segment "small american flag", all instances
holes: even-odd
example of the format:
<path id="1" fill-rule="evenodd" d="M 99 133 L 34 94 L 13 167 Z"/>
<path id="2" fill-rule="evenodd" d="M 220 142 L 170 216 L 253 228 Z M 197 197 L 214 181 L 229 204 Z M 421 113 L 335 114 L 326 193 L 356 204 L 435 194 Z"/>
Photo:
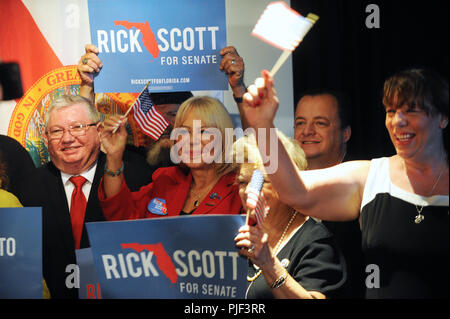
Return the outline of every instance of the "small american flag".
<path id="1" fill-rule="evenodd" d="M 246 203 L 247 207 L 251 209 L 255 209 L 256 217 L 258 225 L 262 225 L 263 222 L 269 208 L 266 204 L 263 192 L 261 191 L 264 181 L 264 174 L 260 170 L 256 169 L 253 172 L 251 180 L 247 190 L 247 199 Z"/>
<path id="2" fill-rule="evenodd" d="M 289 7 L 286 3 L 280 1 L 269 4 L 257 22 L 252 32 L 253 35 L 284 51 L 294 51 L 295 49 L 303 39 L 318 18 L 316 15 L 311 14 L 306 18 L 302 16 L 294 10 Z"/>
<path id="3" fill-rule="evenodd" d="M 162 134 L 169 124 L 162 114 L 157 111 L 151 99 L 147 86 L 139 96 L 134 104 L 133 103 L 134 118 L 143 133 L 147 135 L 156 141 Z"/>

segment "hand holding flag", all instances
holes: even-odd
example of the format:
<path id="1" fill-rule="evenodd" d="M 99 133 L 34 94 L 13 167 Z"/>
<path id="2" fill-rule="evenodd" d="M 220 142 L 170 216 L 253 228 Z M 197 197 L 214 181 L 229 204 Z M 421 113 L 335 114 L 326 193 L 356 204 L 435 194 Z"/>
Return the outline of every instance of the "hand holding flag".
<path id="1" fill-rule="evenodd" d="M 122 115 L 111 115 L 106 117 L 102 123 L 102 128 L 100 137 L 103 151 L 108 155 L 113 158 L 117 160 L 118 168 L 120 168 L 123 153 L 125 149 L 127 142 L 127 136 L 128 134 L 126 129 L 127 119 Z"/>
<path id="2" fill-rule="evenodd" d="M 156 108 L 151 98 L 150 92 L 148 90 L 148 86 L 150 82 L 148 82 L 134 103 L 130 107 L 127 111 L 124 116 L 126 117 L 129 113 L 132 108 L 135 120 L 142 132 L 156 141 L 158 140 L 164 131 L 169 125 L 169 124 L 165 118 Z"/>

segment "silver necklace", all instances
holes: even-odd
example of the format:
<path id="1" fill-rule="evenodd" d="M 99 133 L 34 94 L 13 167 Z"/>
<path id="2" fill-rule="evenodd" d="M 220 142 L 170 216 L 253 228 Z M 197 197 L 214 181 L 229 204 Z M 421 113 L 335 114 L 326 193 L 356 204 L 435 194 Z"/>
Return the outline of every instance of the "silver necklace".
<path id="1" fill-rule="evenodd" d="M 425 206 L 423 205 L 424 206 L 415 205 L 418 215 L 416 215 L 414 221 L 416 224 L 420 224 L 424 219 L 424 215 L 421 214 Z M 446 166 L 444 165 L 442 169 L 429 194 L 427 197 L 431 196 L 437 185 L 444 171 Z"/>

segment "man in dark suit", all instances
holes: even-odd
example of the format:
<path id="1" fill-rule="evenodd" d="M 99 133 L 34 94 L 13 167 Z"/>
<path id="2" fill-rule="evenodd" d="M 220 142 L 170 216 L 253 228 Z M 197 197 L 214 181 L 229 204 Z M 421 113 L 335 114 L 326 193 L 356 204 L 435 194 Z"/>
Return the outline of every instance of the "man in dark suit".
<path id="1" fill-rule="evenodd" d="M 27 183 L 28 190 L 23 202 L 24 206 L 43 206 L 43 272 L 52 298 L 77 298 L 79 291 L 67 287 L 66 280 L 70 273 L 66 272 L 66 266 L 76 264 L 75 249 L 89 247 L 89 243 L 85 223 L 105 220 L 98 199 L 98 186 L 105 170 L 105 156 L 100 150 L 100 133 L 102 128 L 98 113 L 91 101 L 80 96 L 65 95 L 53 101 L 46 114 L 46 128 L 45 139 L 49 152 L 51 160 L 48 164 L 39 168 L 33 176 L 33 183 Z M 135 189 L 150 182 L 152 171 L 142 157 L 131 154 L 124 159 L 124 166 L 122 170 L 114 173 L 126 176 L 127 182 Z M 77 185 L 75 179 L 82 179 L 82 185 Z"/>
<path id="2" fill-rule="evenodd" d="M 304 151 L 308 162 L 308 169 L 320 169 L 336 165 L 344 161 L 354 160 L 347 152 L 347 144 L 351 136 L 351 111 L 349 103 L 344 94 L 338 91 L 318 89 L 304 92 L 297 105 L 295 112 L 295 118 L 294 135 Z M 361 247 L 361 233 L 358 220 L 347 222 L 333 222 L 323 221 L 324 225 L 331 230 L 346 259 L 348 271 L 347 289 L 340 297 L 363 298 L 365 289 L 364 285 L 363 258 Z"/>

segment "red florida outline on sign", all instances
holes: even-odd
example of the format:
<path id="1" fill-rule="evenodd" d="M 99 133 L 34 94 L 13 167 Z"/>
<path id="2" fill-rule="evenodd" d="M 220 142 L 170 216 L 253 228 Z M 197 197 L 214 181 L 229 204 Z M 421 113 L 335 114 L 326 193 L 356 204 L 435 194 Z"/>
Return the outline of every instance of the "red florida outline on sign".
<path id="1" fill-rule="evenodd" d="M 143 23 L 138 22 L 120 21 L 114 21 L 114 25 L 119 25 L 125 27 L 126 29 L 130 29 L 133 27 L 137 29 L 141 32 L 142 36 L 142 40 L 144 45 L 150 54 L 152 54 L 153 58 L 158 58 L 159 54 L 159 50 L 157 41 L 153 32 L 151 29 L 148 20 Z"/>
<path id="2" fill-rule="evenodd" d="M 178 278 L 175 267 L 170 257 L 165 250 L 162 243 L 150 244 L 128 243 L 124 243 L 120 245 L 124 249 L 132 249 L 139 253 L 144 250 L 152 252 L 156 258 L 157 265 L 168 279 L 170 280 L 172 284 L 176 283 Z"/>

